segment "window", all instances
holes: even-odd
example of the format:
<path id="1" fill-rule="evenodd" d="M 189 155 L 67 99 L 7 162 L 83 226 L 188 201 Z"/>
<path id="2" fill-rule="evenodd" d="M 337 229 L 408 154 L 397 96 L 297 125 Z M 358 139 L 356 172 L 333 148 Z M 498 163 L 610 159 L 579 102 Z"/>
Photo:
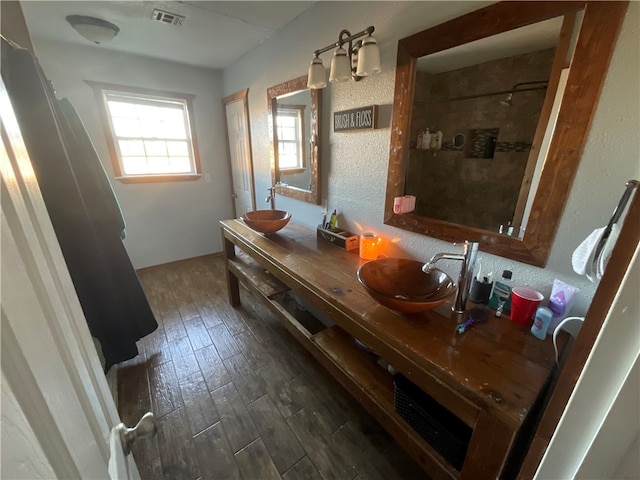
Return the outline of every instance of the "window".
<path id="1" fill-rule="evenodd" d="M 291 173 L 298 171 L 302 171 L 306 166 L 305 150 L 304 145 L 304 112 L 305 106 L 288 105 L 284 107 L 279 106 L 277 112 L 276 120 L 278 145 L 278 163 L 279 169 Z"/>
<path id="2" fill-rule="evenodd" d="M 195 136 L 192 130 L 192 95 L 137 89 L 90 82 L 96 90 L 107 131 L 107 139 L 114 169 L 117 179 L 125 182 L 179 180 L 193 180 L 199 178 L 200 168 L 196 147 Z"/>

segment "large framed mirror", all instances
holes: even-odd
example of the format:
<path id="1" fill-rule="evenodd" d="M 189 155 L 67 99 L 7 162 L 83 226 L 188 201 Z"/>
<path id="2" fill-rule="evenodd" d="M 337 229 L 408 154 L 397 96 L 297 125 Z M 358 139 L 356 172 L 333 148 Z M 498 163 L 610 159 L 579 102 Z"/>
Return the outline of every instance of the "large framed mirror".
<path id="1" fill-rule="evenodd" d="M 271 173 L 276 194 L 282 195 L 315 204 L 320 204 L 321 105 L 322 97 L 322 90 L 306 88 L 307 76 L 303 76 L 271 87 L 267 90 L 269 117 Z"/>
<path id="2" fill-rule="evenodd" d="M 477 240 L 484 251 L 534 265 L 545 267 L 563 209 L 571 187 L 626 7 L 626 2 L 585 2 L 540 1 L 497 3 L 399 40 L 389 162 L 385 203 L 385 224 L 449 241 Z M 413 212 L 397 214 L 393 212 L 394 198 L 405 195 L 416 195 L 416 208 Z"/>

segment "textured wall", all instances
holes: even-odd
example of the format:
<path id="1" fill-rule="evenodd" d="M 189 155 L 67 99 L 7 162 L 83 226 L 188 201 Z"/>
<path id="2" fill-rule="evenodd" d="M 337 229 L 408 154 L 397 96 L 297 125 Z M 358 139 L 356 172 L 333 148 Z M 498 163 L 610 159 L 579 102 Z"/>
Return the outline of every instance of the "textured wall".
<path id="1" fill-rule="evenodd" d="M 449 243 L 383 225 L 383 216 L 390 133 L 388 126 L 393 98 L 397 41 L 403 37 L 481 7 L 479 2 L 318 2 L 313 8 L 289 24 L 271 39 L 224 71 L 224 94 L 230 94 L 242 88 L 250 88 L 249 101 L 258 206 L 264 208 L 263 195 L 270 182 L 267 122 L 266 88 L 305 73 L 314 50 L 335 41 L 340 30 L 346 27 L 356 32 L 373 23 L 381 49 L 383 72 L 358 83 L 331 84 L 324 92 L 322 191 L 330 209 L 337 208 L 341 214 L 341 225 L 357 232 L 358 227 L 375 230 L 387 239 L 396 241 L 389 253 L 425 259 L 438 252 L 454 249 Z M 595 289 L 594 285 L 573 273 L 570 261 L 572 251 L 593 229 L 606 223 L 621 194 L 626 179 L 640 177 L 640 143 L 638 139 L 640 108 L 638 97 L 639 71 L 637 49 L 639 41 L 639 3 L 631 2 L 607 78 L 581 163 L 558 230 L 547 267 L 543 269 L 482 253 L 483 267 L 498 273 L 507 268 L 514 270 L 514 284 L 534 286 L 548 296 L 553 278 L 560 278 L 581 288 L 574 312 L 585 313 Z M 371 104 L 381 105 L 382 119 L 379 130 L 353 133 L 334 133 L 330 125 L 333 112 Z M 277 207 L 291 210 L 295 222 L 312 227 L 321 221 L 321 207 L 281 197 L 276 200 Z M 452 274 L 458 265 L 442 265 Z M 326 66 L 330 60 L 330 53 L 323 56 Z"/>
<path id="2" fill-rule="evenodd" d="M 222 247 L 217 222 L 231 216 L 230 191 L 223 119 L 220 101 L 222 94 L 221 73 L 142 57 L 101 50 L 97 47 L 87 47 L 41 41 L 36 37 L 34 41 L 37 54 L 45 72 L 54 85 L 59 96 L 69 98 L 83 121 L 99 154 L 120 202 L 127 225 L 126 248 L 135 267 L 139 268 L 221 251 Z M 196 133 L 203 173 L 211 174 L 211 183 L 206 183 L 204 178 L 194 181 L 124 184 L 115 180 L 95 97 L 92 89 L 84 80 L 91 80 L 175 92 L 196 94 L 193 102 Z"/>

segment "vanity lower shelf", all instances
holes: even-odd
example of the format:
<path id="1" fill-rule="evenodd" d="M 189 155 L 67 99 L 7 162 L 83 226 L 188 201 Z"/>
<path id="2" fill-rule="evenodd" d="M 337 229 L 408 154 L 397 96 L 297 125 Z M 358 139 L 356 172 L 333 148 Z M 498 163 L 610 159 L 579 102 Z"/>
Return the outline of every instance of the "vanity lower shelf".
<path id="1" fill-rule="evenodd" d="M 419 456 L 423 465 L 427 465 L 430 472 L 439 471 L 443 474 L 435 478 L 458 478 L 459 472 L 448 464 L 395 410 L 393 376 L 385 370 L 377 363 L 378 357 L 359 348 L 356 344 L 354 338 L 337 325 L 327 327 L 308 313 L 296 311 L 282 295 L 291 290 L 243 252 L 238 254 L 233 260 L 228 260 L 228 268 L 237 275 L 242 283 L 258 295 L 284 325 L 333 375 L 396 439 L 402 446 L 415 456 Z"/>
<path id="2" fill-rule="evenodd" d="M 418 459 L 419 463 L 436 478 L 458 478 L 459 472 L 455 469 L 409 425 L 396 411 L 394 405 L 394 395 L 393 376 L 385 371 L 377 363 L 375 356 L 363 351 L 355 345 L 354 338 L 339 327 L 334 326 L 313 336 L 312 341 L 326 358 L 320 360 L 341 383 L 413 457 Z"/>
<path id="3" fill-rule="evenodd" d="M 462 479 L 501 478 L 511 466 L 512 448 L 521 437 L 522 426 L 544 390 L 553 367 L 553 349 L 520 330 L 508 320 L 489 322 L 459 338 L 449 326 L 448 319 L 432 314 L 420 319 L 403 318 L 376 304 L 358 283 L 355 274 L 359 261 L 356 255 L 317 241 L 313 231 L 291 224 L 276 234 L 268 236 L 257 234 L 237 220 L 221 222 L 226 257 L 230 304 L 240 305 L 239 282 L 243 283 L 261 299 L 294 337 L 355 397 L 423 468 L 431 478 Z M 370 346 L 432 401 L 431 405 L 444 408 L 455 421 L 447 425 L 454 427 L 462 425 L 467 435 L 462 441 L 463 454 L 454 458 L 440 443 L 430 443 L 424 429 L 421 436 L 406 420 L 408 411 L 397 412 L 394 403 L 394 377 L 377 363 L 379 357 L 357 347 L 355 338 Z M 307 311 L 296 308 L 290 290 L 334 324 L 319 321 Z"/>

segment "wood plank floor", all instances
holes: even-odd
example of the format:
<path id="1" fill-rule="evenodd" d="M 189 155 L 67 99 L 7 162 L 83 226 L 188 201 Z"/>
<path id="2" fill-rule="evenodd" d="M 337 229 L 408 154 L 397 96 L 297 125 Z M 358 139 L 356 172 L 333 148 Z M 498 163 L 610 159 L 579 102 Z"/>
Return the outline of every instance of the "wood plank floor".
<path id="1" fill-rule="evenodd" d="M 236 310 L 228 304 L 223 256 L 207 256 L 142 270 L 140 278 L 159 324 L 159 329 L 139 342 L 140 356 L 118 366 L 118 406 L 123 422 L 131 427 L 147 410 L 155 413 L 158 430 L 156 438 L 137 441 L 133 453 L 143 479 L 245 479 L 325 479 L 425 479 L 424 473 L 361 406 L 325 371 L 264 306 L 245 289 L 241 289 L 242 306 Z"/>

